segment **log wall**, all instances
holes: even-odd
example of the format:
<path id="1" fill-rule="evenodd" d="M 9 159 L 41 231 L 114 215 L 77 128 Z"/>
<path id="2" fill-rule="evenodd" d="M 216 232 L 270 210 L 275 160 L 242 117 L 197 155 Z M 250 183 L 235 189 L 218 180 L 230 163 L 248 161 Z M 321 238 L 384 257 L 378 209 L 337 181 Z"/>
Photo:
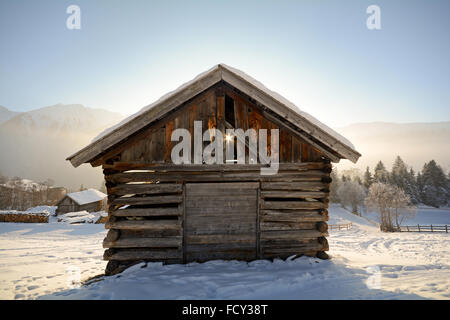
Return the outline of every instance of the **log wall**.
<path id="1" fill-rule="evenodd" d="M 109 231 L 102 245 L 106 248 L 104 259 L 109 260 L 107 273 L 113 273 L 122 266 L 139 261 L 162 261 L 166 263 L 182 263 L 215 259 L 230 259 L 253 260 L 305 254 L 313 256 L 328 250 L 327 236 L 328 200 L 331 166 L 328 162 L 307 162 L 292 164 L 280 164 L 279 174 L 272 176 L 260 176 L 261 165 L 157 165 L 153 166 L 131 165 L 125 169 L 123 163 L 115 165 L 103 165 L 108 195 L 109 220 L 105 226 Z"/>

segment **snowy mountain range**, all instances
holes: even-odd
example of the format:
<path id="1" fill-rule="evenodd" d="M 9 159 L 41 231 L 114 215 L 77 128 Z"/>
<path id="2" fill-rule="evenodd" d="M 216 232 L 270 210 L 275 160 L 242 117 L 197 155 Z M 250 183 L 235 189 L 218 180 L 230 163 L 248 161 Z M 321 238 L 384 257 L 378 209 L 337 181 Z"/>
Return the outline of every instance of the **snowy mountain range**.
<path id="1" fill-rule="evenodd" d="M 55 181 L 56 185 L 67 187 L 77 190 L 82 183 L 86 187 L 99 188 L 103 180 L 101 169 L 85 165 L 75 169 L 64 159 L 88 144 L 96 136 L 105 129 L 123 120 L 126 116 L 105 110 L 89 108 L 79 104 L 59 104 L 26 112 L 18 113 L 0 106 L 0 174 L 11 177 L 16 176 L 42 182 L 49 178 Z M 425 162 L 434 159 L 447 173 L 450 168 L 450 122 L 428 123 L 414 123 L 404 124 L 375 122 L 354 124 L 334 129 L 350 140 L 363 155 L 355 165 L 344 159 L 338 165 L 338 169 L 347 169 L 355 166 L 363 170 L 369 165 L 372 170 L 380 159 L 390 168 L 396 156 L 400 155 L 404 161 L 416 170 L 420 170 Z"/>
<path id="2" fill-rule="evenodd" d="M 89 108 L 79 104 L 66 105 L 58 104 L 22 113 L 16 113 L 4 122 L 0 122 L 0 147 L 2 151 L 0 155 L 0 173 L 10 177 L 17 176 L 38 181 L 45 181 L 48 177 L 55 181 L 56 185 L 78 189 L 82 183 L 86 187 L 99 188 L 103 178 L 100 169 L 91 167 L 87 165 L 82 166 L 80 170 L 73 168 L 65 158 L 86 145 L 100 132 L 123 119 L 123 115 L 104 110 Z M 10 116 L 13 112 L 6 109 L 1 113 Z"/>

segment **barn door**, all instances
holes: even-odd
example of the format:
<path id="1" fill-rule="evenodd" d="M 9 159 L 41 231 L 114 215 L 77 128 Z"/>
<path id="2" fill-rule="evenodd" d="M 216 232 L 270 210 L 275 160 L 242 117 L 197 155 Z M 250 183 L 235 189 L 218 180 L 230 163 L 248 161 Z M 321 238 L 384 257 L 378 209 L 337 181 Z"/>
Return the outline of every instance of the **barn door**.
<path id="1" fill-rule="evenodd" d="M 230 260 L 234 259 L 241 260 L 252 260 L 257 258 L 257 197 L 258 183 L 252 182 L 248 183 L 186 183 L 185 222 L 184 232 L 185 242 L 185 256 L 186 262 L 211 260 L 216 259 Z"/>

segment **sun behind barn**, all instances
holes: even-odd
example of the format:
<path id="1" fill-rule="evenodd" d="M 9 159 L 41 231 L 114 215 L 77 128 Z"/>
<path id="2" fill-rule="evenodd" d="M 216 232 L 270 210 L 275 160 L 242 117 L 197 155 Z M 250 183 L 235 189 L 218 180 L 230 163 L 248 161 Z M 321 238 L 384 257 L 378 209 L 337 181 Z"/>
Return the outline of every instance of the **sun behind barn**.
<path id="1" fill-rule="evenodd" d="M 306 255 L 328 258 L 327 228 L 331 162 L 347 159 L 356 162 L 360 155 L 349 141 L 243 72 L 223 64 L 219 64 L 99 135 L 92 143 L 68 158 L 75 167 L 85 163 L 103 167 L 107 187 L 109 220 L 105 226 L 109 231 L 103 243 L 106 249 L 104 259 L 109 260 L 105 274 L 113 274 L 138 261 L 161 261 L 165 263 L 184 263 L 217 259 L 249 260 Z M 219 131 L 225 133 L 227 129 L 255 130 L 268 129 L 267 154 L 280 161 L 275 174 L 263 175 L 260 168 L 267 168 L 272 164 L 256 160 L 251 151 L 250 139 L 244 139 L 246 162 L 242 164 L 235 160 L 212 164 L 205 158 L 198 159 L 198 141 L 195 135 L 199 122 L 205 132 Z M 177 142 L 171 140 L 175 129 L 183 129 L 190 134 L 189 153 L 182 155 L 191 162 L 179 165 L 172 160 L 172 151 Z M 224 135 L 220 145 L 225 155 L 230 144 L 238 145 L 237 138 Z M 271 129 L 279 129 L 279 144 L 272 144 Z M 200 155 L 212 144 L 201 139 Z M 217 157 L 219 153 L 217 148 L 210 155 Z M 238 153 L 234 146 L 234 157 Z"/>

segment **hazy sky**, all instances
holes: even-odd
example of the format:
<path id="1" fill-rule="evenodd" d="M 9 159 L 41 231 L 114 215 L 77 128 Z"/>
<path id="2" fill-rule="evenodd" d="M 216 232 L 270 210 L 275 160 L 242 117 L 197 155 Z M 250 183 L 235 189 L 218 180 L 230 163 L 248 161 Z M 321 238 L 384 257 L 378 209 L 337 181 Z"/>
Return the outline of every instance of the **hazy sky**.
<path id="1" fill-rule="evenodd" d="M 355 122 L 382 121 L 405 122 L 440 121 L 450 120 L 450 1 L 312 1 L 217 1 L 110 1 L 34 1 L 0 0 L 0 104 L 17 111 L 25 111 L 58 103 L 77 103 L 127 114 L 133 113 L 207 69 L 222 62 L 243 70 L 330 126 L 340 126 Z M 373 3 L 381 7 L 381 30 L 368 30 L 366 26 L 366 8 Z M 66 26 L 66 7 L 76 3 L 81 9 L 81 30 L 69 30 Z"/>

